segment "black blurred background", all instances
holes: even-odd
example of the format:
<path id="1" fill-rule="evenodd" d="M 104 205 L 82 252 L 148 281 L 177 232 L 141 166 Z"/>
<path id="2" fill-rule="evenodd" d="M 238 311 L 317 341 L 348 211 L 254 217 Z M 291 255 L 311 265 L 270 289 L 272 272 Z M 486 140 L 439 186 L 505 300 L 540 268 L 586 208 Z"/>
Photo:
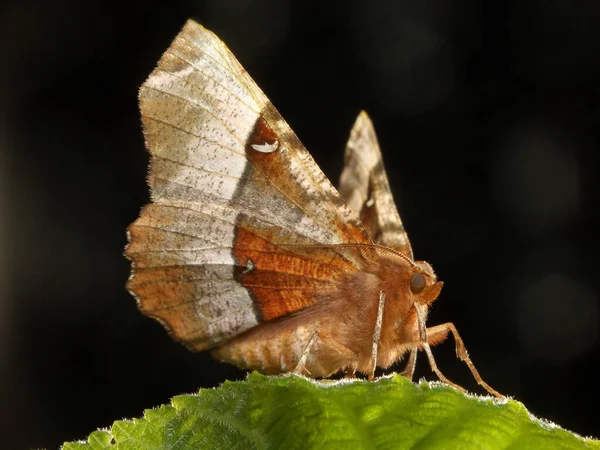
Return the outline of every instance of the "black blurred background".
<path id="1" fill-rule="evenodd" d="M 328 176 L 337 183 L 348 133 L 359 110 L 366 108 L 375 124 L 395 196 L 418 259 L 430 261 L 446 285 L 430 316 L 429 324 L 454 321 L 484 379 L 498 390 L 523 402 L 531 412 L 584 435 L 598 435 L 599 282 L 597 193 L 600 67 L 600 3 L 595 1 L 539 0 L 488 2 L 481 0 L 440 0 L 385 2 L 358 0 L 342 2 L 226 0 L 158 2 L 52 1 L 1 2 L 0 6 L 0 254 L 0 426 L 4 448 L 55 447 L 65 440 L 79 439 L 119 418 L 141 416 L 143 409 L 167 402 L 174 395 L 216 386 L 227 379 L 244 379 L 244 372 L 212 360 L 207 354 L 194 354 L 170 340 L 159 324 L 142 316 L 124 287 L 130 266 L 122 256 L 126 229 L 148 197 L 145 181 L 147 165 L 137 106 L 137 90 L 188 17 L 193 17 L 222 38 L 285 117 Z M 448 342 L 435 349 L 439 365 L 450 379 L 482 394 Z M 435 379 L 421 355 L 416 378 Z"/>

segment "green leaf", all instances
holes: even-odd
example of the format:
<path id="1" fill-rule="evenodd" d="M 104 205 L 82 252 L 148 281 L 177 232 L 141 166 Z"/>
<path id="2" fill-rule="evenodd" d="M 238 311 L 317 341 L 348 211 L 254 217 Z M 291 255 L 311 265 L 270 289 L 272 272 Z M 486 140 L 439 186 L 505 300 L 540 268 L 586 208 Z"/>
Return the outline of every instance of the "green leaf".
<path id="1" fill-rule="evenodd" d="M 144 418 L 131 421 L 116 421 L 110 431 L 96 431 L 89 436 L 87 443 L 64 443 L 64 450 L 103 449 L 334 449 L 341 448 L 364 449 L 395 449 L 416 448 L 439 449 L 551 449 L 600 449 L 600 441 L 582 438 L 555 425 L 532 417 L 522 404 L 514 400 L 502 401 L 490 398 L 465 395 L 441 383 L 422 383 L 417 386 L 402 376 L 394 375 L 371 382 L 359 380 L 315 381 L 292 375 L 273 377 L 252 373 L 245 382 L 225 382 L 220 389 L 201 389 L 198 395 L 182 395 L 173 398 L 172 404 L 145 411 Z"/>

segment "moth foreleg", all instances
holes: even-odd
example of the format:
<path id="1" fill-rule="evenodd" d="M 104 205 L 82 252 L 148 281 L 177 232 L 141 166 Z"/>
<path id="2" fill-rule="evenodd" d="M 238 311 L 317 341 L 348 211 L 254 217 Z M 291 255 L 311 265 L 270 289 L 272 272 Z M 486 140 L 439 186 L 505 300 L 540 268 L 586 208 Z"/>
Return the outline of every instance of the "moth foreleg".
<path id="1" fill-rule="evenodd" d="M 431 370 L 436 374 L 439 379 L 449 385 L 454 387 L 462 392 L 466 392 L 466 390 L 459 385 L 449 380 L 438 368 L 431 350 L 429 336 L 430 329 L 427 328 L 425 324 L 425 316 L 419 305 L 415 304 L 418 320 L 419 340 L 420 340 L 419 345 L 425 352 L 427 356 Z M 440 326 L 434 327 L 430 330 L 435 333 L 444 334 L 444 326 L 449 324 L 445 324 Z M 434 342 L 434 338 L 430 341 Z M 446 335 L 447 331 L 445 331 Z"/>
<path id="2" fill-rule="evenodd" d="M 448 322 L 443 324 L 432 327 L 427 329 L 428 341 L 429 344 L 434 345 L 443 341 L 447 336 L 450 331 L 455 339 L 456 356 L 466 363 L 476 381 L 480 385 L 489 393 L 500 398 L 504 398 L 504 396 L 496 391 L 483 380 L 474 365 L 469 356 L 463 341 L 453 323 Z"/>

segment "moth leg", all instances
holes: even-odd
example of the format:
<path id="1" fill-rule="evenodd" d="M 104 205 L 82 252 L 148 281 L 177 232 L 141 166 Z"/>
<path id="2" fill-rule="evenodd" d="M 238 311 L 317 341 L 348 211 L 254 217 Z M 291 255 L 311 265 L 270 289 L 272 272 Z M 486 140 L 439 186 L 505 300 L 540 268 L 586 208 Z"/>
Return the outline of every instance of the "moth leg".
<path id="1" fill-rule="evenodd" d="M 292 372 L 298 374 L 306 373 L 312 377 L 311 371 L 306 367 L 309 356 L 318 340 L 319 346 L 319 352 L 323 351 L 327 352 L 326 348 L 329 348 L 329 353 L 339 356 L 340 360 L 345 362 L 336 369 L 334 367 L 332 373 L 343 369 L 347 370 L 346 374 L 352 376 L 356 370 L 357 356 L 355 352 L 336 341 L 335 339 L 323 334 L 316 328 L 310 335 L 308 341 L 304 347 L 297 364 Z M 312 370 L 321 373 L 324 368 L 318 366 Z M 332 369 L 324 369 L 328 371 Z"/>
<path id="2" fill-rule="evenodd" d="M 306 368 L 306 361 L 312 347 L 315 341 L 318 336 L 318 332 L 316 329 L 311 335 L 309 339 L 307 344 L 303 350 L 302 354 L 296 366 L 293 371 L 293 373 L 302 374 L 306 371 L 310 376 L 310 372 Z"/>
<path id="3" fill-rule="evenodd" d="M 407 378 L 412 381 L 414 374 L 415 369 L 418 350 L 418 347 L 413 347 L 410 351 L 409 357 L 405 367 L 401 374 Z"/>
<path id="4" fill-rule="evenodd" d="M 489 393 L 499 398 L 504 398 L 504 396 L 496 391 L 483 380 L 474 365 L 469 356 L 463 341 L 453 323 L 446 323 L 429 328 L 427 331 L 429 337 L 428 342 L 434 345 L 445 340 L 445 339 L 450 331 L 454 337 L 457 357 L 461 359 L 467 365 L 478 384 L 484 388 Z"/>
<path id="5" fill-rule="evenodd" d="M 344 346 L 334 339 L 327 336 L 319 335 L 320 339 L 323 344 L 334 350 L 336 354 L 342 355 L 342 359 L 351 362 L 341 369 L 345 370 L 345 378 L 355 378 L 355 374 L 357 366 L 357 354 L 349 348 Z"/>
<path id="6" fill-rule="evenodd" d="M 442 382 L 454 387 L 461 392 L 467 392 L 464 388 L 446 378 L 438 368 L 434 358 L 429 344 L 428 331 L 425 324 L 425 317 L 419 304 L 415 304 L 415 308 L 417 315 L 418 321 L 420 344 L 419 342 L 420 347 L 424 350 L 428 358 L 429 364 L 432 370 Z M 442 332 L 443 329 L 435 330 L 438 327 L 433 327 L 431 331 L 437 331 Z"/>
<path id="7" fill-rule="evenodd" d="M 378 345 L 379 347 L 381 336 L 381 332 L 383 317 L 383 312 L 385 304 L 385 294 L 382 290 L 380 293 L 379 300 L 377 316 L 376 322 L 374 330 L 372 343 L 371 366 L 371 372 L 368 377 L 369 382 L 373 380 L 377 363 Z"/>

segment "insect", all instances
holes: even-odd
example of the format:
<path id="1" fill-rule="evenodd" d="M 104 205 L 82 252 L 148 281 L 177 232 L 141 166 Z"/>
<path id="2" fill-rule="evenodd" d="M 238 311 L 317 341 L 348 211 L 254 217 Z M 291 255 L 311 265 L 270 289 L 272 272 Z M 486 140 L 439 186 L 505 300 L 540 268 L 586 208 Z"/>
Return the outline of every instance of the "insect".
<path id="1" fill-rule="evenodd" d="M 412 249 L 394 203 L 371 121 L 363 111 L 355 122 L 347 147 L 338 193 L 281 116 L 228 49 L 214 34 L 190 19 L 140 89 L 139 100 L 147 149 L 152 154 L 148 179 L 152 199 L 129 229 L 126 255 L 132 262 L 132 273 L 127 288 L 136 297 L 140 311 L 164 324 L 173 338 L 195 351 L 210 350 L 214 357 L 237 366 L 273 374 L 293 372 L 324 378 L 341 371 L 349 375 L 359 372 L 373 379 L 376 367 L 387 368 L 408 354 L 404 375 L 412 379 L 418 350 L 424 351 L 432 369 L 442 381 L 464 391 L 440 372 L 430 349 L 453 333 L 458 357 L 467 364 L 478 383 L 493 395 L 502 396 L 480 378 L 453 323 L 426 328 L 427 313 L 443 287 L 428 262 L 414 261 Z"/>

